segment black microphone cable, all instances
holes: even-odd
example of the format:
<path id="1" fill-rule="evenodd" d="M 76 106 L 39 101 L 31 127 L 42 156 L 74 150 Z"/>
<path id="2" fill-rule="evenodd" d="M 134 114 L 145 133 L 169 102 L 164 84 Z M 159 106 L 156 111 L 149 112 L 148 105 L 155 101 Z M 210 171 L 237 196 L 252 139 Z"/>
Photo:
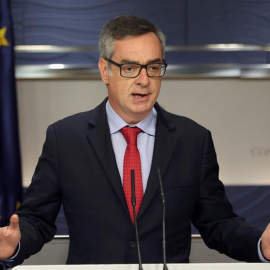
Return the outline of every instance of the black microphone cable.
<path id="1" fill-rule="evenodd" d="M 163 187 L 161 175 L 159 167 L 158 168 L 158 173 L 160 185 L 160 189 L 162 202 L 162 229 L 163 231 L 162 236 L 162 240 L 163 258 L 163 270 L 168 270 L 167 264 L 166 261 L 166 247 L 165 224 L 165 199 Z"/>
<path id="2" fill-rule="evenodd" d="M 139 242 L 138 229 L 137 224 L 137 220 L 135 208 L 136 204 L 135 187 L 135 174 L 133 168 L 131 171 L 131 183 L 132 197 L 131 201 L 132 200 L 133 211 L 134 221 L 136 237 L 137 249 L 139 265 L 139 270 L 143 270 L 141 258 L 140 246 Z"/>

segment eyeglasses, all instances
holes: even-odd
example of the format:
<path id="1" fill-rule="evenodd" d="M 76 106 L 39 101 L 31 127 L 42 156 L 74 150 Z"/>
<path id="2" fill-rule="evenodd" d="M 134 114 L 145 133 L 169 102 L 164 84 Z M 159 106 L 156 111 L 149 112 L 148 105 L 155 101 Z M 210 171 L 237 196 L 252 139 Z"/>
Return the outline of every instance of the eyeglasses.
<path id="1" fill-rule="evenodd" d="M 110 59 L 105 59 L 109 62 L 114 65 L 118 66 L 120 69 L 120 75 L 125 78 L 134 78 L 138 77 L 142 69 L 145 68 L 148 76 L 153 78 L 156 77 L 161 77 L 165 74 L 167 66 L 167 64 L 165 60 L 164 59 L 162 63 L 153 63 L 145 65 L 142 65 L 134 63 L 129 63 L 121 64 L 117 63 Z"/>

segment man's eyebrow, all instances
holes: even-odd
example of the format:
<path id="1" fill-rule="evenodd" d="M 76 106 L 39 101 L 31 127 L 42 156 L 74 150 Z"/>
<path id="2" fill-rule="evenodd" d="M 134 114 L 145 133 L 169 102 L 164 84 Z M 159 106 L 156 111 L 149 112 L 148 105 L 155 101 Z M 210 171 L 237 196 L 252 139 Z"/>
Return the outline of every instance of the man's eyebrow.
<path id="1" fill-rule="evenodd" d="M 122 59 L 120 62 L 120 63 L 125 64 L 129 63 L 130 64 L 139 64 L 139 62 L 128 59 Z"/>
<path id="2" fill-rule="evenodd" d="M 125 64 L 141 64 L 137 61 L 136 61 L 128 59 L 122 59 L 120 62 L 120 63 Z M 147 61 L 146 65 L 147 64 L 156 63 L 159 63 L 163 61 L 159 58 L 158 58 L 151 60 Z"/>
<path id="3" fill-rule="evenodd" d="M 163 60 L 159 58 L 155 58 L 157 59 L 150 60 L 146 63 L 148 64 L 155 63 L 159 63 L 163 62 Z"/>

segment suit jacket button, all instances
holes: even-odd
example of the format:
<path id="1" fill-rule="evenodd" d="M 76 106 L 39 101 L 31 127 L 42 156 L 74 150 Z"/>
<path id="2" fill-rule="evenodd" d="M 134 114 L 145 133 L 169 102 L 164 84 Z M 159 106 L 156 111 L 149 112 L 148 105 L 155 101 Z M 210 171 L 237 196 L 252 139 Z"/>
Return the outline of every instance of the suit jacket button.
<path id="1" fill-rule="evenodd" d="M 130 245 L 131 248 L 135 248 L 136 246 L 136 241 L 130 241 L 129 245 Z"/>

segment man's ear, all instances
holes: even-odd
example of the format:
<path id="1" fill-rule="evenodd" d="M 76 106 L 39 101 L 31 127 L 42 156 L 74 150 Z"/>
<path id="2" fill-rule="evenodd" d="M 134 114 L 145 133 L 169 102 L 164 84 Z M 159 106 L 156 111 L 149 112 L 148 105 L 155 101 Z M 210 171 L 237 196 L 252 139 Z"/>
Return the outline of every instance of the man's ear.
<path id="1" fill-rule="evenodd" d="M 104 58 L 100 58 L 98 64 L 99 69 L 101 77 L 101 78 L 106 85 L 108 84 L 109 70 L 107 62 Z"/>

